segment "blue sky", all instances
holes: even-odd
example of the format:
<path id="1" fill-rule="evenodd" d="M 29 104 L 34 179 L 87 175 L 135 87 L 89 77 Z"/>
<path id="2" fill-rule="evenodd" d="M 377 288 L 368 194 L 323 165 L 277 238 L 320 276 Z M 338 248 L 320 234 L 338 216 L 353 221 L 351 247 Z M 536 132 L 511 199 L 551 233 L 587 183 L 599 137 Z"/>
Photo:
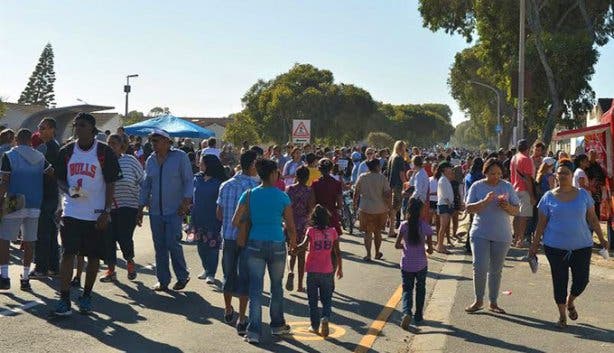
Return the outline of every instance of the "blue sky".
<path id="1" fill-rule="evenodd" d="M 290 1 L 154 1 L 23 1 L 3 0 L 0 15 L 0 97 L 13 102 L 19 98 L 45 44 L 51 42 L 55 51 L 56 99 L 59 106 L 77 104 L 77 98 L 95 104 L 115 106 L 117 112 L 124 112 L 123 85 L 127 74 L 138 73 L 141 77 L 133 79 L 129 108 L 147 112 L 153 106 L 168 106 L 176 116 L 223 116 L 241 110 L 240 98 L 258 78 L 269 79 L 287 70 L 295 63 L 309 63 L 332 71 L 337 82 L 352 83 L 369 91 L 376 100 L 397 104 L 436 102 L 449 104 L 454 112 L 453 120 L 455 124 L 463 120 L 464 116 L 450 95 L 446 80 L 455 53 L 467 45 L 461 37 L 429 32 L 423 28 L 416 0 L 396 1 Z M 598 97 L 613 96 L 612 79 L 614 75 L 614 44 L 604 48 L 592 83 Z"/>

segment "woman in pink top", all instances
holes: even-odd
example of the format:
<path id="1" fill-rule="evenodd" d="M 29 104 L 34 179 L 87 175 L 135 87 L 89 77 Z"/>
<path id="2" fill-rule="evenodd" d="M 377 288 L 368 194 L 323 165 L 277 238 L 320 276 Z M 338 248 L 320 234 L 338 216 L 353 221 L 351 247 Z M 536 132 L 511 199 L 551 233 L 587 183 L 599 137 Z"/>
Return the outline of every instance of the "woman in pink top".
<path id="1" fill-rule="evenodd" d="M 306 261 L 307 283 L 307 292 L 310 311 L 311 328 L 309 332 L 320 333 L 322 337 L 327 337 L 329 332 L 329 322 L 332 310 L 332 300 L 334 281 L 334 271 L 331 254 L 334 250 L 337 263 L 337 276 L 340 280 L 343 276 L 341 255 L 339 245 L 339 236 L 334 227 L 330 227 L 330 214 L 325 207 L 319 204 L 314 209 L 311 216 L 311 222 L 312 226 L 307 229 L 305 238 L 299 248 L 305 249 L 309 243 L 309 250 Z M 321 315 L 318 306 L 318 299 L 321 301 L 323 306 Z"/>
<path id="2" fill-rule="evenodd" d="M 418 198 L 411 198 L 409 202 L 408 220 L 401 223 L 395 247 L 403 250 L 401 262 L 403 292 L 402 297 L 403 318 L 401 324 L 402 328 L 406 330 L 409 328 L 412 317 L 413 291 L 415 283 L 416 291 L 416 309 L 414 313 L 414 320 L 415 324 L 420 324 L 423 319 L 423 311 L 426 291 L 425 286 L 427 271 L 427 260 L 426 251 L 431 255 L 433 251 L 432 242 L 432 230 L 429 224 L 425 221 L 420 219 L 421 212 L 424 205 Z M 425 252 L 425 242 L 428 247 Z"/>

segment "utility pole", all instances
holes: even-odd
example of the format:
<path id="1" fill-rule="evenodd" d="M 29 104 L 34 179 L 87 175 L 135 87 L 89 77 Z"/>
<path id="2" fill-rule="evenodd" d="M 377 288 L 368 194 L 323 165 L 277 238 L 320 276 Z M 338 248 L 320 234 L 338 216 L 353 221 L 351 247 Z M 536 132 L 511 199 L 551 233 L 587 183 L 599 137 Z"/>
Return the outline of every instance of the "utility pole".
<path id="1" fill-rule="evenodd" d="M 481 82 L 470 80 L 467 82 L 469 83 L 481 86 L 489 89 L 495 93 L 497 100 L 497 124 L 496 131 L 498 148 L 502 147 L 501 146 L 501 135 L 502 131 L 501 118 L 501 99 L 500 92 L 494 87 L 490 85 Z"/>
<path id="2" fill-rule="evenodd" d="M 127 118 L 129 110 L 128 111 L 129 94 L 131 90 L 131 87 L 129 81 L 130 78 L 134 78 L 140 76 L 137 74 L 126 75 L 126 85 L 124 86 L 125 98 L 125 113 L 124 118 Z"/>
<path id="3" fill-rule="evenodd" d="M 524 138 L 524 114 L 523 109 L 524 105 L 525 73 L 525 42 L 526 4 L 526 0 L 520 0 L 520 9 L 519 32 L 519 57 L 518 80 L 518 98 L 517 121 L 517 140 Z M 514 141 L 514 145 L 516 145 L 518 141 Z"/>

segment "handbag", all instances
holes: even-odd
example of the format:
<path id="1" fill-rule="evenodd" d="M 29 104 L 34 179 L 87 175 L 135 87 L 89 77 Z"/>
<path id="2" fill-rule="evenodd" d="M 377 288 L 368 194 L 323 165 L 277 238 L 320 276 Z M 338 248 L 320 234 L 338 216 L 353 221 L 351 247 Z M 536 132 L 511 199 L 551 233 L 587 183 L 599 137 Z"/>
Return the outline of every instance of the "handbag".
<path id="1" fill-rule="evenodd" d="M 243 213 L 242 217 L 239 221 L 238 229 L 237 242 L 237 246 L 242 247 L 246 245 L 249 236 L 249 232 L 251 228 L 250 209 L 250 201 L 251 189 L 248 189 L 246 195 L 246 208 Z"/>

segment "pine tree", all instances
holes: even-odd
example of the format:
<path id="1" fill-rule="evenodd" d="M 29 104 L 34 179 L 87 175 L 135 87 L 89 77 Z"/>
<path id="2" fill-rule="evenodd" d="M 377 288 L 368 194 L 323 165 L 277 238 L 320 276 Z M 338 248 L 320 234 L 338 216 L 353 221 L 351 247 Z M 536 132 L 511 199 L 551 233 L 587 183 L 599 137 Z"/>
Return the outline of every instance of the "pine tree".
<path id="1" fill-rule="evenodd" d="M 54 82 L 55 82 L 54 61 L 54 56 L 52 47 L 49 42 L 45 47 L 41 55 L 34 71 L 30 77 L 29 82 L 19 98 L 18 103 L 23 104 L 36 104 L 43 105 L 47 107 L 55 107 Z"/>

